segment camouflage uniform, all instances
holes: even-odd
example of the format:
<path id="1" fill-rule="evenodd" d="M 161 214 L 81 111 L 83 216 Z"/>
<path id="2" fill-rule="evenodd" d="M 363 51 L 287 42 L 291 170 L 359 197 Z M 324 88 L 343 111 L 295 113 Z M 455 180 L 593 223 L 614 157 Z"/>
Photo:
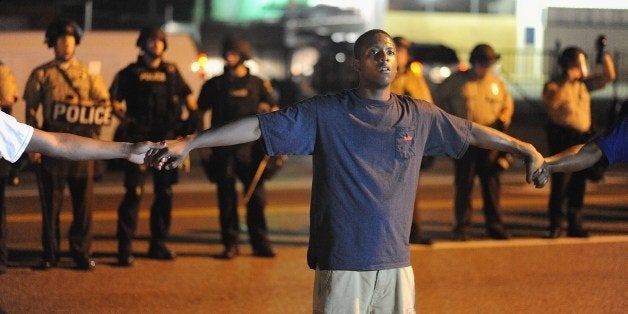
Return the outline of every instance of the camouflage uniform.
<path id="1" fill-rule="evenodd" d="M 89 73 L 85 65 L 73 58 L 65 63 L 54 60 L 38 67 L 32 72 L 27 82 L 24 95 L 26 106 L 26 123 L 32 126 L 39 127 L 36 116 L 39 108 L 43 108 L 43 123 L 41 127 L 44 131 L 69 133 L 89 137 L 96 137 L 101 125 L 107 124 L 111 121 L 112 108 L 109 101 L 109 94 L 100 77 Z M 93 191 L 93 161 L 68 161 L 44 156 L 38 174 L 43 216 L 42 240 L 44 260 L 57 261 L 60 240 L 59 227 L 59 214 L 62 208 L 63 192 L 67 181 L 72 197 L 74 219 L 69 233 L 70 250 L 73 255 L 89 256 L 91 243 L 91 213 L 90 202 Z"/>
<path id="2" fill-rule="evenodd" d="M 5 189 L 8 183 L 8 178 L 13 165 L 4 159 L 0 159 L 0 273 L 4 267 L 5 269 L 8 259 L 8 252 L 6 244 L 6 222 L 5 193 Z M 17 99 L 18 91 L 16 80 L 8 66 L 0 62 L 0 105 L 3 111 L 11 115 L 12 106 Z"/>

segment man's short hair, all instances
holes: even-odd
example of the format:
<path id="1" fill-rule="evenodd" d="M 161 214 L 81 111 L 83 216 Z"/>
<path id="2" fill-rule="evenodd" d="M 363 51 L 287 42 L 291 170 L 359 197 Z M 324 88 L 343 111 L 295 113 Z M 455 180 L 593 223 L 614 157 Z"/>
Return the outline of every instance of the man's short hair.
<path id="1" fill-rule="evenodd" d="M 354 45 L 353 53 L 355 59 L 360 59 L 368 43 L 368 40 L 378 34 L 383 34 L 387 36 L 392 39 L 392 37 L 386 32 L 380 29 L 373 29 L 366 32 L 359 36 Z"/>

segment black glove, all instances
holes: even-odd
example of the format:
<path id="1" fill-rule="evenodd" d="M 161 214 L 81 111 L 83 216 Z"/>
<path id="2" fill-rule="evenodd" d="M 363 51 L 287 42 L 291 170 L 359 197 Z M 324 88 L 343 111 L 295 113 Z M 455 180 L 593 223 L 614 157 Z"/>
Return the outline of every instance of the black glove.
<path id="1" fill-rule="evenodd" d="M 607 39 L 605 35 L 601 34 L 602 35 L 599 35 L 596 41 L 597 54 L 596 57 L 596 63 L 598 64 L 602 63 L 605 53 L 606 53 Z"/>

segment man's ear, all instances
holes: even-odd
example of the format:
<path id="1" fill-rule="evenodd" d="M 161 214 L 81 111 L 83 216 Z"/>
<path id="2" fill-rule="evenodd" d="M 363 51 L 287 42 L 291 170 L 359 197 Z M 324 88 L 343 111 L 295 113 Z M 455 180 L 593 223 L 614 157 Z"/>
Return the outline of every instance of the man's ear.
<path id="1" fill-rule="evenodd" d="M 356 72 L 360 72 L 360 60 L 356 58 L 354 58 L 353 61 L 353 67 Z"/>

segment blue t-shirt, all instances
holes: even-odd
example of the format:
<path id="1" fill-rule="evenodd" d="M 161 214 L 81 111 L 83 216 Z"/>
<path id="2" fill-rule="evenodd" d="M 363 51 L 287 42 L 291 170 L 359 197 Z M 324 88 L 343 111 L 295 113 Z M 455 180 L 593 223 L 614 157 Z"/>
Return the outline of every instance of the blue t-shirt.
<path id="1" fill-rule="evenodd" d="M 311 269 L 360 271 L 390 269 L 409 266 L 409 234 L 421 160 L 424 154 L 450 156 L 458 159 L 465 153 L 469 143 L 471 123 L 448 114 L 427 102 L 393 94 L 388 102 L 361 98 L 354 89 L 334 95 L 313 97 L 279 111 L 257 116 L 268 155 L 313 154 L 313 177 L 310 218 L 310 238 L 308 252 L 308 264 Z"/>
<path id="2" fill-rule="evenodd" d="M 620 124 L 609 133 L 597 139 L 596 142 L 608 160 L 609 164 L 622 163 L 628 163 L 628 118 L 624 118 Z"/>

